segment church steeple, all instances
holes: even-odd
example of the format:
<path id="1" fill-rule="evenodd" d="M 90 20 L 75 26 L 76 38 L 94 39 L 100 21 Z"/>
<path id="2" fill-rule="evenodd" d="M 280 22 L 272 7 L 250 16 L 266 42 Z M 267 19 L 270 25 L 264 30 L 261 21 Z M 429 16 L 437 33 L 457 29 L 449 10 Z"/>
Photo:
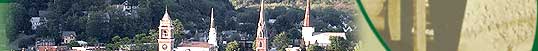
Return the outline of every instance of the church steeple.
<path id="1" fill-rule="evenodd" d="M 211 19 L 209 32 L 208 40 L 209 38 L 208 43 L 214 46 L 218 47 L 217 40 L 217 33 L 214 23 L 214 17 L 213 8 L 211 8 L 211 16 L 210 21 Z"/>
<path id="2" fill-rule="evenodd" d="M 310 23 L 309 25 L 310 21 L 309 18 L 310 20 L 310 1 L 309 0 L 305 1 L 307 2 L 306 5 L 307 5 L 305 9 L 305 13 L 304 17 L 305 15 L 303 22 L 303 26 L 306 27 L 310 27 Z"/>
<path id="3" fill-rule="evenodd" d="M 256 35 L 255 45 L 256 47 L 255 46 L 256 49 L 254 50 L 259 51 L 267 51 L 267 39 L 264 33 L 265 24 L 264 19 L 264 0 L 262 0 L 260 6 L 260 14 L 257 30 Z"/>
<path id="4" fill-rule="evenodd" d="M 162 19 L 160 20 L 160 24 L 158 28 L 159 28 L 159 36 L 157 38 L 158 44 L 159 46 L 158 51 L 172 51 L 173 44 L 174 40 L 172 30 L 174 28 L 171 21 L 170 22 L 170 17 L 167 11 L 167 9 L 166 9 Z"/>
<path id="5" fill-rule="evenodd" d="M 215 9 L 211 8 L 211 17 L 210 22 L 211 20 L 210 27 L 211 28 L 215 28 L 214 21 L 214 10 Z"/>
<path id="6" fill-rule="evenodd" d="M 309 16 L 310 12 L 310 0 L 305 1 L 307 2 L 306 5 L 307 5 L 305 9 L 305 16 L 303 22 L 303 26 L 301 31 L 303 42 L 302 46 L 303 45 L 308 46 L 311 44 L 315 43 L 316 40 L 312 40 L 314 39 L 312 32 L 313 33 L 315 29 L 313 29 L 315 28 L 311 26 L 309 22 L 310 22 L 310 14 Z"/>
<path id="7" fill-rule="evenodd" d="M 166 7 L 165 12 L 163 18 L 160 20 L 170 20 L 170 17 L 168 13 L 168 9 Z"/>

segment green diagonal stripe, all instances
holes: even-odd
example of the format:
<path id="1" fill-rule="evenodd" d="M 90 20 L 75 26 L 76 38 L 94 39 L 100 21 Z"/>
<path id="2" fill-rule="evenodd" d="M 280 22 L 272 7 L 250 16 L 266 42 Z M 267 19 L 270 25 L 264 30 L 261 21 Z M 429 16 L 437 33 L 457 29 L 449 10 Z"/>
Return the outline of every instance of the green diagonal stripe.
<path id="1" fill-rule="evenodd" d="M 370 28 L 374 33 L 376 37 L 381 43 L 386 51 L 391 51 L 391 50 L 385 42 L 381 37 L 381 36 L 375 28 L 375 27 L 371 21 L 361 1 L 362 0 L 356 0 L 356 2 L 357 2 L 361 12 L 362 13 Z"/>

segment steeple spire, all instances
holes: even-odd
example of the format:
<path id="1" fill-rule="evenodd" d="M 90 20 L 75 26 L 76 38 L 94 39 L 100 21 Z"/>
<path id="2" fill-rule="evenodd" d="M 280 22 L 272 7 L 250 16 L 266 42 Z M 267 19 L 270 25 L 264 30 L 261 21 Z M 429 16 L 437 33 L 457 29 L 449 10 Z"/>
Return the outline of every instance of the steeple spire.
<path id="1" fill-rule="evenodd" d="M 211 28 L 215 28 L 214 21 L 214 10 L 215 9 L 211 8 L 211 17 L 210 22 L 211 20 L 210 27 Z"/>
<path id="2" fill-rule="evenodd" d="M 258 28 L 257 32 L 257 36 L 261 37 L 265 37 L 263 36 L 264 24 L 265 24 L 264 19 L 264 0 L 262 0 L 260 6 L 260 11 L 258 25 L 258 26 L 257 30 Z"/>
<path id="3" fill-rule="evenodd" d="M 263 2 L 265 1 L 262 0 L 260 6 L 260 11 L 258 25 L 258 26 L 257 30 L 258 28 L 257 32 L 257 36 L 260 37 L 265 37 L 263 35 L 264 23 L 265 25 L 264 18 L 264 3 Z"/>
<path id="4" fill-rule="evenodd" d="M 265 25 L 264 18 L 264 0 L 262 0 L 260 6 L 260 15 L 257 29 L 256 36 L 255 45 L 256 51 L 267 51 L 267 38 L 265 37 L 264 30 L 264 25 L 265 27 L 264 23 Z"/>
<path id="5" fill-rule="evenodd" d="M 168 9 L 166 7 L 165 9 L 165 13 L 162 19 L 160 20 L 170 20 L 170 17 L 168 13 Z"/>
<path id="6" fill-rule="evenodd" d="M 310 20 L 310 0 L 305 1 L 307 2 L 306 5 L 307 5 L 305 9 L 306 13 L 305 11 L 305 16 L 303 22 L 303 26 L 306 27 L 310 27 L 309 21 L 310 23 L 309 18 Z"/>
<path id="7" fill-rule="evenodd" d="M 303 44 L 301 45 L 309 46 L 311 44 L 315 43 L 316 40 L 311 40 L 315 38 L 311 36 L 313 36 L 312 34 L 314 31 L 315 30 L 314 27 L 310 26 L 310 25 L 309 21 L 310 22 L 309 18 L 310 20 L 310 0 L 305 1 L 307 2 L 306 5 L 307 5 L 305 9 L 305 16 L 303 22 L 303 26 L 301 31 L 303 42 L 302 42 Z"/>
<path id="8" fill-rule="evenodd" d="M 209 34 L 208 39 L 208 43 L 212 45 L 213 45 L 213 46 L 218 48 L 217 33 L 214 22 L 214 15 L 213 8 L 211 8 L 211 15 L 210 22 L 211 20 L 210 25 Z"/>

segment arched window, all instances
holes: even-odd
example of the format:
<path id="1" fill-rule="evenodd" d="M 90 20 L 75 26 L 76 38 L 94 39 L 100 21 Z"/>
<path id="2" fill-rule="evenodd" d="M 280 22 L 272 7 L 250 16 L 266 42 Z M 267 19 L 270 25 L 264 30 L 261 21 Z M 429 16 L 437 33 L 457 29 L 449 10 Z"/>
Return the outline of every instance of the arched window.
<path id="1" fill-rule="evenodd" d="M 261 43 L 262 44 L 263 43 L 259 42 L 258 47 L 262 47 Z"/>

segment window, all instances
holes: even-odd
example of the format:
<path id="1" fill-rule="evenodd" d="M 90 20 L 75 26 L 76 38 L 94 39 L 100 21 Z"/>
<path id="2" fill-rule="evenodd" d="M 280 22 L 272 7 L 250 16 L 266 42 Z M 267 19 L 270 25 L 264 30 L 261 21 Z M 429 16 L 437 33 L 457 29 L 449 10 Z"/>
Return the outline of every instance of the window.
<path id="1" fill-rule="evenodd" d="M 258 47 L 262 47 L 262 43 L 260 42 L 259 41 Z"/>
<path id="2" fill-rule="evenodd" d="M 167 36 L 168 36 L 168 31 L 166 30 L 164 30 L 164 35 Z"/>
<path id="3" fill-rule="evenodd" d="M 161 31 L 161 33 L 160 37 L 163 38 L 165 37 L 163 36 L 167 36 L 167 31 L 164 29 L 159 30 Z"/>
<path id="4" fill-rule="evenodd" d="M 167 49 L 167 45 L 165 44 L 163 44 L 162 47 L 162 49 Z"/>

